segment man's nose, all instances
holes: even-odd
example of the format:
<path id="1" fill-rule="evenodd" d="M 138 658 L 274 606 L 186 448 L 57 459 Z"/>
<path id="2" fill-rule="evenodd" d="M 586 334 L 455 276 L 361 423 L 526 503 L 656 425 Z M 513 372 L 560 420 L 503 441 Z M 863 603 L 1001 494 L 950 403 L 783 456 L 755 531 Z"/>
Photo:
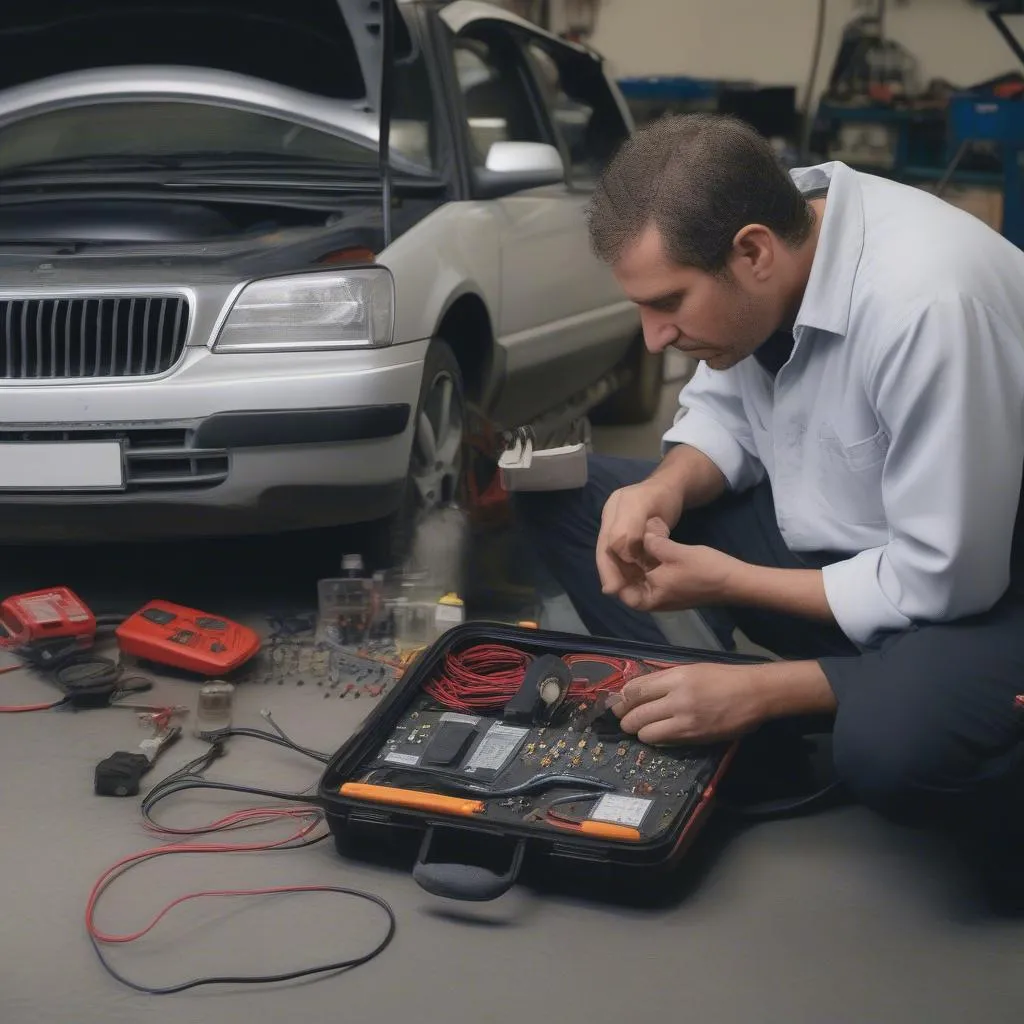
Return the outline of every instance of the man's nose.
<path id="1" fill-rule="evenodd" d="M 646 347 L 653 354 L 659 353 L 676 342 L 679 338 L 681 333 L 678 328 L 669 321 L 645 311 L 641 315 L 642 330 Z"/>

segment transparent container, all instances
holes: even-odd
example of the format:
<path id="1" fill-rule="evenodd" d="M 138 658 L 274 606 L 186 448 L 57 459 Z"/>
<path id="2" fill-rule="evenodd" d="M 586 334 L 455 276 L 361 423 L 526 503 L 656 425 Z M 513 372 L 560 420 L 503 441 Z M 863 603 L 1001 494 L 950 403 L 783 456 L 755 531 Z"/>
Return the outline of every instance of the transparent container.
<path id="1" fill-rule="evenodd" d="M 343 646 L 361 647 L 368 642 L 378 603 L 378 591 L 374 579 L 363 575 L 362 560 L 359 555 L 346 555 L 343 561 L 343 577 L 318 581 L 318 632 L 322 638 Z"/>
<path id="2" fill-rule="evenodd" d="M 233 702 L 235 687 L 232 683 L 219 680 L 204 684 L 199 691 L 195 718 L 193 722 L 193 733 L 197 738 L 206 739 L 213 738 L 231 727 Z"/>

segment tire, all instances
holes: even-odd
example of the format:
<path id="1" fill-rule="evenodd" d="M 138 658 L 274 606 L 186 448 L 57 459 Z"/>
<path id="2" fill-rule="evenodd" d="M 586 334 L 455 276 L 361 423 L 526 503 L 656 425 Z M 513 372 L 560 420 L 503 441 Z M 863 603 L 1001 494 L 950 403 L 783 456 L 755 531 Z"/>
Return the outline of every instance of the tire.
<path id="1" fill-rule="evenodd" d="M 618 392 L 612 395 L 591 412 L 590 419 L 596 425 L 633 425 L 649 423 L 655 416 L 660 404 L 664 381 L 664 357 L 662 353 L 652 354 L 639 337 L 629 358 L 633 374 L 628 384 Z"/>
<path id="2" fill-rule="evenodd" d="M 399 508 L 389 517 L 367 525 L 368 535 L 363 545 L 364 559 L 372 570 L 388 569 L 402 564 L 411 550 L 417 524 L 422 516 L 434 509 L 463 500 L 467 459 L 465 438 L 467 414 L 462 374 L 458 363 L 449 345 L 439 337 L 430 343 L 424 363 L 424 370 L 415 418 L 414 437 L 409 467 Z"/>

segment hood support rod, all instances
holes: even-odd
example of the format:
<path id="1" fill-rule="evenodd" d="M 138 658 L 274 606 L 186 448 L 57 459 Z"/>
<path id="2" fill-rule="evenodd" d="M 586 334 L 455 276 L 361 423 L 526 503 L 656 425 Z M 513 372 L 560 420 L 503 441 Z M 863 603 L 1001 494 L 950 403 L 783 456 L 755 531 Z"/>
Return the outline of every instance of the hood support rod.
<path id="1" fill-rule="evenodd" d="M 393 81 L 392 69 L 394 44 L 393 10 L 391 0 L 385 0 L 380 6 L 381 14 L 381 71 L 379 109 L 379 161 L 382 180 L 383 223 L 384 243 L 386 248 L 392 241 L 392 177 L 389 152 Z"/>

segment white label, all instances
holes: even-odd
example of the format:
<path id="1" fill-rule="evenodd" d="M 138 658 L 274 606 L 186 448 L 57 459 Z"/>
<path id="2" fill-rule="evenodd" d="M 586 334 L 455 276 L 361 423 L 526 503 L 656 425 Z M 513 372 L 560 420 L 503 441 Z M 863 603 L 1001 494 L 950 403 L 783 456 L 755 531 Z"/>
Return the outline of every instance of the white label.
<path id="1" fill-rule="evenodd" d="M 471 725 L 476 725 L 480 721 L 479 717 L 458 713 L 448 712 L 441 715 L 440 722 L 452 722 L 463 723 Z"/>
<path id="2" fill-rule="evenodd" d="M 516 750 L 529 730 L 525 728 L 510 726 L 495 722 L 491 727 L 480 744 L 474 752 L 467 766 L 467 770 L 490 769 L 497 770 L 503 767 Z"/>
<path id="3" fill-rule="evenodd" d="M 590 819 L 633 827 L 639 827 L 653 801 L 649 799 L 613 794 L 604 794 L 597 803 L 590 815 Z"/>
<path id="4" fill-rule="evenodd" d="M 407 754 L 396 752 L 392 752 L 385 756 L 384 761 L 386 762 L 410 766 L 414 766 L 419 764 L 420 759 L 420 755 Z"/>
<path id="5" fill-rule="evenodd" d="M 124 484 L 121 445 L 117 442 L 101 442 L 43 443 L 0 443 L 0 491 L 43 490 L 123 489 Z"/>

